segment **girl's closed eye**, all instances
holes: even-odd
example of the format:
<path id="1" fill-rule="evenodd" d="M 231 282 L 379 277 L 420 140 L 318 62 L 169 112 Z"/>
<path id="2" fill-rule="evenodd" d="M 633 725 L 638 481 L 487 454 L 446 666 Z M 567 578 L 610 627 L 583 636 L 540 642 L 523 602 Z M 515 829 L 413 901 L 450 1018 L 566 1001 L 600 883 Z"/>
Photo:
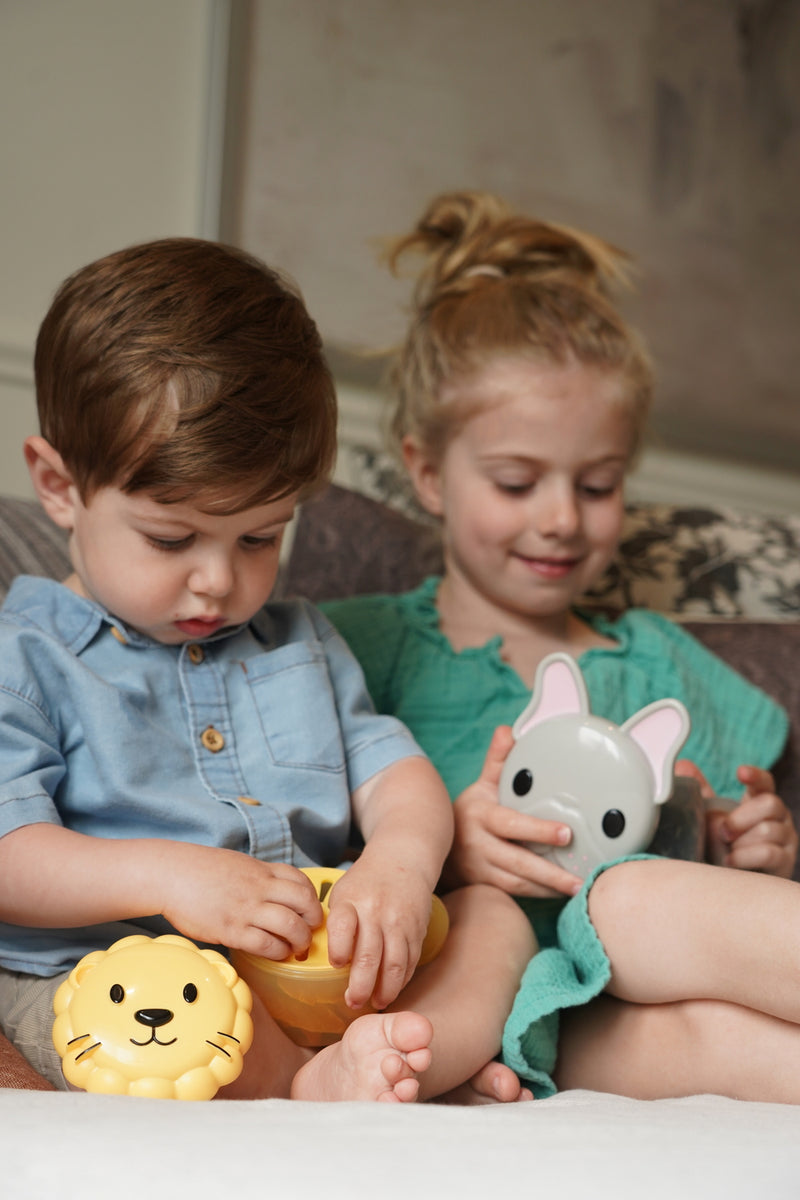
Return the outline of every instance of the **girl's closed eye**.
<path id="1" fill-rule="evenodd" d="M 499 493 L 509 496 L 525 496 L 535 488 L 537 480 L 532 474 L 517 472 L 490 475 L 492 485 Z"/>
<path id="2" fill-rule="evenodd" d="M 532 482 L 526 482 L 514 483 L 497 481 L 495 484 L 496 489 L 504 495 L 515 497 L 521 497 L 525 496 L 531 492 L 536 485 Z"/>
<path id="3" fill-rule="evenodd" d="M 587 484 L 581 485 L 580 489 L 583 495 L 589 500 L 596 499 L 603 499 L 612 496 L 618 491 L 619 484 L 614 484 L 605 485 L 591 485 Z"/>
<path id="4" fill-rule="evenodd" d="M 605 499 L 616 495 L 623 485 L 623 477 L 615 474 L 611 477 L 588 478 L 579 481 L 578 489 L 583 496 L 589 500 L 598 499 Z"/>

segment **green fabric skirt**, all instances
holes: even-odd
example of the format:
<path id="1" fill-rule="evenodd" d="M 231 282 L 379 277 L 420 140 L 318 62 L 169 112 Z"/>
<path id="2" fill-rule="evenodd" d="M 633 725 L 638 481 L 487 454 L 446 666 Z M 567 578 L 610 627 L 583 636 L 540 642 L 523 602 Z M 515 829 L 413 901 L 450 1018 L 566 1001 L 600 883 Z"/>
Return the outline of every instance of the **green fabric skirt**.
<path id="1" fill-rule="evenodd" d="M 650 854 L 638 854 L 603 864 L 587 877 L 581 891 L 564 903 L 558 916 L 554 944 L 540 949 L 526 969 L 504 1030 L 502 1052 L 503 1059 L 531 1089 L 536 1098 L 547 1098 L 557 1091 L 552 1075 L 557 1059 L 560 1011 L 587 1003 L 603 991 L 612 975 L 610 962 L 589 917 L 588 898 L 593 883 L 601 873 L 619 862 L 658 857 Z"/>

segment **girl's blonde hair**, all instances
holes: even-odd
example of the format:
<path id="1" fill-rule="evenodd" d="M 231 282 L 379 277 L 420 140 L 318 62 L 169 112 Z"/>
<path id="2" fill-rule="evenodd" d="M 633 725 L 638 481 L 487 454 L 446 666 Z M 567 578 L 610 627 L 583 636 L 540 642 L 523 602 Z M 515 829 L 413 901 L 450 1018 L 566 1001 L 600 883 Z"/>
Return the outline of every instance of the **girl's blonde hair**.
<path id="1" fill-rule="evenodd" d="M 466 415 L 458 405 L 442 399 L 444 389 L 473 375 L 499 354 L 523 355 L 548 364 L 562 365 L 572 361 L 620 374 L 623 399 L 630 404 L 638 443 L 652 393 L 652 374 L 647 353 L 637 334 L 626 324 L 611 297 L 615 290 L 629 285 L 632 261 L 626 253 L 594 236 L 514 213 L 501 199 L 486 192 L 465 191 L 442 194 L 431 202 L 411 232 L 387 244 L 386 259 L 395 274 L 401 258 L 412 251 L 427 257 L 413 292 L 412 318 L 407 335 L 395 358 L 392 375 L 398 400 L 390 431 L 398 444 L 410 433 L 435 457 L 440 455 Z"/>

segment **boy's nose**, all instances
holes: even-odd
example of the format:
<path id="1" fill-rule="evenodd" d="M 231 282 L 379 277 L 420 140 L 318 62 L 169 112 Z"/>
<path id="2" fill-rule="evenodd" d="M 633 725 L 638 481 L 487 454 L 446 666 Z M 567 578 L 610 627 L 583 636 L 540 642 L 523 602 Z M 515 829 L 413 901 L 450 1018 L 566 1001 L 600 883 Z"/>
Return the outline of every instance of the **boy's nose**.
<path id="1" fill-rule="evenodd" d="M 189 577 L 189 588 L 196 594 L 200 594 L 216 598 L 224 597 L 231 591 L 233 584 L 233 571 L 227 559 L 221 556 L 206 557 L 194 567 Z"/>

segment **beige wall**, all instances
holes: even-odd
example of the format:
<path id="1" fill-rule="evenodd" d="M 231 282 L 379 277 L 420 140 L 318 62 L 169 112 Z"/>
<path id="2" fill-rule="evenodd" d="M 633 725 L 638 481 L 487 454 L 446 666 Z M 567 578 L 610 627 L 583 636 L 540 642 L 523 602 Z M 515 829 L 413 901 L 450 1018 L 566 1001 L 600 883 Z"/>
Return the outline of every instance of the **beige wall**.
<path id="1" fill-rule="evenodd" d="M 635 252 L 643 267 L 640 291 L 630 310 L 652 346 L 660 373 L 654 428 L 665 448 L 723 458 L 735 469 L 756 465 L 796 475 L 800 454 L 800 75 L 800 5 L 699 0 L 322 0 L 314 5 L 287 0 L 253 0 L 247 64 L 241 192 L 234 231 L 244 244 L 295 273 L 330 345 L 340 348 L 383 345 L 400 332 L 405 291 L 375 263 L 374 239 L 406 230 L 435 192 L 463 186 L 494 189 L 530 212 L 593 230 Z"/>
<path id="2" fill-rule="evenodd" d="M 664 448 L 649 472 L 659 495 L 699 496 L 706 487 L 730 502 L 800 511 L 798 363 L 798 130 L 798 6 L 689 0 L 434 0 L 62 0 L 3 0 L 0 4 L 0 492 L 30 494 L 20 450 L 21 439 L 35 428 L 31 360 L 36 329 L 55 287 L 71 269 L 122 244 L 174 232 L 232 237 L 296 275 L 333 351 L 390 340 L 400 328 L 402 290 L 376 267 L 371 238 L 404 228 L 432 192 L 451 186 L 491 186 L 534 212 L 594 228 L 639 253 L 646 270 L 635 314 L 654 347 L 661 367 L 658 426 Z M 352 440 L 377 441 L 379 397 L 353 385 L 348 355 L 342 356 L 343 431 Z M 227 48 L 233 13 L 233 104 L 225 126 Z M 733 11 L 751 15 L 747 39 L 730 23 Z"/>
<path id="3" fill-rule="evenodd" d="M 98 256 L 132 242 L 172 234 L 217 234 L 216 196 L 219 187 L 216 107 L 220 59 L 224 59 L 225 6 L 210 0 L 4 0 L 0 7 L 0 144 L 2 148 L 0 217 L 0 492 L 28 495 L 28 483 L 20 448 L 23 436 L 36 430 L 30 363 L 36 331 L 56 286 L 69 272 Z"/>

